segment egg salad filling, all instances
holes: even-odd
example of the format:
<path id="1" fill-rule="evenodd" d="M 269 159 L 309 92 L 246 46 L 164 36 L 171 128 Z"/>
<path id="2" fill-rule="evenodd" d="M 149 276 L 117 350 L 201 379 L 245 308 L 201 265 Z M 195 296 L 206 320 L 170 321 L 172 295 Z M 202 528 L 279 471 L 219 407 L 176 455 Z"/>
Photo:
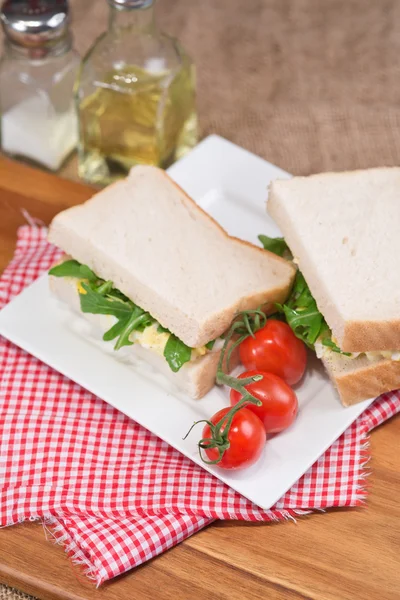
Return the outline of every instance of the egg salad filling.
<path id="1" fill-rule="evenodd" d="M 222 339 L 213 340 L 203 346 L 196 348 L 190 348 L 181 340 L 162 325 L 147 312 L 133 302 L 121 292 L 113 286 L 113 281 L 105 281 L 98 277 L 89 267 L 81 264 L 77 261 L 68 259 L 55 266 L 49 271 L 49 275 L 56 277 L 76 278 L 76 285 L 80 300 L 81 311 L 85 313 L 108 315 L 114 317 L 112 327 L 106 331 L 103 337 L 104 342 L 115 340 L 114 350 L 118 350 L 124 346 L 132 345 L 136 343 L 159 354 L 165 358 L 173 372 L 177 372 L 186 363 L 203 356 L 210 352 L 219 350 L 223 343 Z"/>
<path id="2" fill-rule="evenodd" d="M 381 351 L 359 352 L 351 352 L 343 353 L 347 358 L 354 359 L 364 356 L 370 361 L 372 362 L 383 358 L 392 360 L 393 361 L 400 361 L 400 351 L 393 350 L 395 351 Z M 323 344 L 323 339 L 319 339 L 315 342 L 314 346 L 317 357 L 321 359 L 330 355 L 328 354 L 334 351 Z M 334 344 L 336 344 L 336 342 L 333 337 Z"/>

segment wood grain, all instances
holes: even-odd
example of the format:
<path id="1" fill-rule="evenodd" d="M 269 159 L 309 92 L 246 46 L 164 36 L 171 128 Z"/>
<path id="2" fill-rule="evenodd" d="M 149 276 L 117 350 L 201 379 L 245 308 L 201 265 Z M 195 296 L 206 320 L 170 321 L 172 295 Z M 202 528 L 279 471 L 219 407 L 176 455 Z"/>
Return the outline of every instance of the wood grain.
<path id="1" fill-rule="evenodd" d="M 27 215 L 39 219 L 47 224 L 57 212 L 75 204 L 81 203 L 93 194 L 93 188 L 85 185 L 64 179 L 58 178 L 53 175 L 22 165 L 14 161 L 1 157 L 0 162 L 0 273 L 12 258 L 15 244 L 17 228 L 22 225 L 27 223 Z"/>
<path id="2" fill-rule="evenodd" d="M 231 522 L 218 522 L 161 556 L 98 589 L 85 576 L 80 566 L 73 566 L 61 547 L 47 541 L 41 525 L 30 523 L 0 530 L 0 581 L 32 594 L 44 600 L 88 600 L 99 598 L 110 600 L 152 600 L 156 599 L 177 600 L 211 597 L 215 600 L 254 600 L 262 598 L 273 600 L 397 600 L 400 596 L 400 504 L 398 499 L 400 488 L 400 419 L 394 418 L 371 435 L 372 456 L 370 466 L 372 473 L 367 482 L 370 492 L 366 508 L 339 510 L 299 518 L 298 523 L 254 524 Z M 16 237 L 16 228 L 25 221 L 21 208 L 47 223 L 55 213 L 67 206 L 83 201 L 92 194 L 91 188 L 27 168 L 7 160 L 0 159 L 0 269 L 4 268 L 12 255 Z"/>

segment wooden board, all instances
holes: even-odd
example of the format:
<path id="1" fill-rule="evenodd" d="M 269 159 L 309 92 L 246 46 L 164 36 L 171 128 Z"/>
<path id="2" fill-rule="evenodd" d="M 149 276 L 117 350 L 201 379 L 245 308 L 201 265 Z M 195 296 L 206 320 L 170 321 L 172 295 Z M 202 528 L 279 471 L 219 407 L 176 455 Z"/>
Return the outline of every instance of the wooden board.
<path id="1" fill-rule="evenodd" d="M 98 589 L 85 577 L 81 568 L 72 564 L 61 548 L 47 541 L 42 526 L 30 523 L 0 530 L 0 581 L 46 600 L 88 600 L 98 598 L 113 600 L 137 600 L 211 598 L 215 600 L 253 600 L 264 598 L 272 600 L 398 600 L 400 596 L 400 451 L 400 418 L 395 418 L 372 433 L 371 445 L 373 458 L 369 465 L 373 472 L 367 481 L 370 492 L 366 508 L 332 511 L 300 518 L 297 523 L 255 524 L 232 522 L 218 522 L 159 557 Z M 4 268 L 12 256 L 16 237 L 16 228 L 25 222 L 21 209 L 47 223 L 55 213 L 67 206 L 83 201 L 93 192 L 90 187 L 64 180 L 1 158 L 0 163 L 0 269 Z"/>

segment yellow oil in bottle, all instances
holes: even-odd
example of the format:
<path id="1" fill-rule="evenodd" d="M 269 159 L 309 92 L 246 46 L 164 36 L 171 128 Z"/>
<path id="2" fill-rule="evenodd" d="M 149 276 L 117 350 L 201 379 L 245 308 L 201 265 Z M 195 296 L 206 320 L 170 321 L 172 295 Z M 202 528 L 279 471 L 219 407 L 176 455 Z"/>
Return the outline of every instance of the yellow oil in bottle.
<path id="1" fill-rule="evenodd" d="M 80 133 L 79 148 L 79 173 L 82 178 L 93 183 L 107 184 L 126 175 L 131 167 L 137 164 L 150 164 L 166 168 L 197 143 L 197 119 L 195 107 L 195 88 L 193 67 L 185 64 L 179 71 L 155 73 L 133 66 L 126 66 L 108 73 L 99 81 L 95 81 L 93 87 L 94 91 L 80 101 L 78 107 Z"/>

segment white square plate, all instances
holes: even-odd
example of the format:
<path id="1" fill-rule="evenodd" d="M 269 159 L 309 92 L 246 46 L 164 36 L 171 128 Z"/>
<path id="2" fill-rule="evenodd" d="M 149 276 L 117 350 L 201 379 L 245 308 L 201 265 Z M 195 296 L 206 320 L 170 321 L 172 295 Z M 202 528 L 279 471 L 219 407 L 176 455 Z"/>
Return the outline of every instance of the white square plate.
<path id="1" fill-rule="evenodd" d="M 297 390 L 300 408 L 297 420 L 291 428 L 268 441 L 262 459 L 250 469 L 242 472 L 225 472 L 215 467 L 206 467 L 199 458 L 196 443 L 201 433 L 201 425 L 184 442 L 182 438 L 194 421 L 210 417 L 215 412 L 229 403 L 226 391 L 215 388 L 202 400 L 195 401 L 176 392 L 157 374 L 141 362 L 135 370 L 116 357 L 111 345 L 101 341 L 91 332 L 83 318 L 73 315 L 49 295 L 46 273 L 24 291 L 0 312 L 0 334 L 101 398 L 145 427 L 262 508 L 268 509 L 286 492 L 360 414 L 372 401 L 367 401 L 348 408 L 342 407 L 318 360 L 307 371 L 305 379 Z M 273 178 L 290 176 L 271 164 L 217 136 L 209 136 L 188 155 L 169 169 L 169 173 L 189 194 L 231 234 L 255 243 L 259 234 L 278 235 L 279 230 L 266 213 L 265 204 L 268 184 Z M 35 319 L 30 318 L 31 306 L 35 306 Z"/>

